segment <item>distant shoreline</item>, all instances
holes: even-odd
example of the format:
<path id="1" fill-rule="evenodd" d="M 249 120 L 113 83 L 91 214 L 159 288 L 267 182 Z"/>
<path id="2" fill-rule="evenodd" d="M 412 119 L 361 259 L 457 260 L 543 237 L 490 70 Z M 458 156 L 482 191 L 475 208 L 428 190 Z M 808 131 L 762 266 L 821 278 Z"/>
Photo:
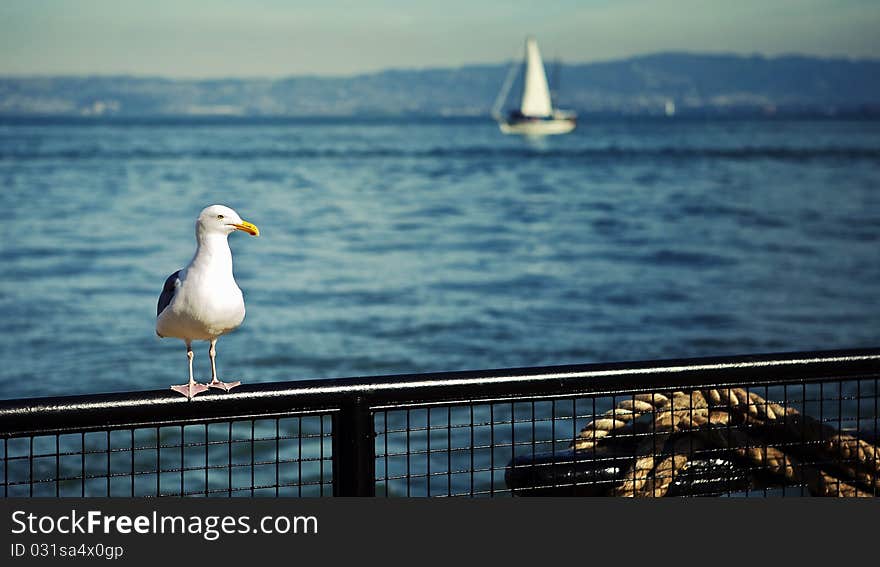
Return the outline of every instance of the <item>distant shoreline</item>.
<path id="1" fill-rule="evenodd" d="M 376 117 L 475 119 L 488 115 L 511 66 L 504 64 L 409 70 L 396 69 L 345 77 L 297 76 L 277 79 L 243 78 L 185 80 L 156 77 L 114 76 L 62 76 L 32 77 L 0 76 L 0 116 L 189 117 L 212 120 L 274 118 L 372 120 Z M 706 54 L 665 53 L 607 62 L 548 66 L 555 107 L 577 111 L 580 116 L 663 116 L 671 107 L 677 116 L 856 116 L 880 114 L 880 60 L 833 59 L 799 56 L 773 58 Z M 518 93 L 521 81 L 514 81 L 510 93 Z"/>

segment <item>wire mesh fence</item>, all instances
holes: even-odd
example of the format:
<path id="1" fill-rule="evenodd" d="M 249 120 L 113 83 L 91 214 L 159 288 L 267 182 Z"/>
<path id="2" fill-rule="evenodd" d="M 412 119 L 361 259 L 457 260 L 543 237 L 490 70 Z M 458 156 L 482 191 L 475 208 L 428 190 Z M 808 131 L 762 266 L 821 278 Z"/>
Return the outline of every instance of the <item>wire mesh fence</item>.
<path id="1" fill-rule="evenodd" d="M 880 452 L 877 448 L 880 350 L 603 365 L 591 365 L 242 386 L 240 393 L 208 395 L 190 402 L 158 392 L 0 402 L 0 486 L 6 497 L 109 496 L 152 496 L 251 497 L 352 495 L 505 497 L 558 495 L 573 496 L 876 496 L 880 490 Z"/>
<path id="2" fill-rule="evenodd" d="M 376 477 L 379 494 L 395 496 L 508 496 L 546 495 L 649 496 L 684 495 L 779 496 L 807 495 L 874 496 L 878 492 L 877 405 L 877 378 L 763 386 L 751 385 L 619 393 L 580 397 L 422 407 L 379 412 L 376 418 Z"/>
<path id="3" fill-rule="evenodd" d="M 133 428 L 108 428 L 104 430 L 7 438 L 1 442 L 3 454 L 3 487 L 5 496 L 108 497 L 175 496 L 323 496 L 332 494 L 332 427 L 329 415 L 239 420 Z"/>

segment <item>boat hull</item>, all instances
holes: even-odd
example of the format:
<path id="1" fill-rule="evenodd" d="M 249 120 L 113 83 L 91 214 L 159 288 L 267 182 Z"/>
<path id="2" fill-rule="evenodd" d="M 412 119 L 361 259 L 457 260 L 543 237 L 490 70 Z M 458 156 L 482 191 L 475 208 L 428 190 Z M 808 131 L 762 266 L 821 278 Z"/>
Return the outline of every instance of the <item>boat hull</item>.
<path id="1" fill-rule="evenodd" d="M 554 119 L 541 119 L 533 120 L 529 119 L 519 120 L 502 120 L 498 122 L 500 130 L 505 134 L 515 134 L 531 136 L 537 136 L 563 134 L 568 133 L 574 130 L 576 126 L 576 120 L 569 118 L 558 118 Z"/>

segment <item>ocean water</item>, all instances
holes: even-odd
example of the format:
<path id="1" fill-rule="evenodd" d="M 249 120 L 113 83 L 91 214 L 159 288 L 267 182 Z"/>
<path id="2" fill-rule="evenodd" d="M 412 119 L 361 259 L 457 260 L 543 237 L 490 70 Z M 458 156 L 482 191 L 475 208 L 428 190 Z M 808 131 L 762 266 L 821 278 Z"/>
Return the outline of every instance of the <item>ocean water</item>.
<path id="1" fill-rule="evenodd" d="M 202 207 L 216 202 L 230 205 L 263 230 L 261 238 L 231 235 L 236 277 L 249 311 L 242 327 L 217 343 L 220 378 L 255 382 L 466 369 L 879 346 L 880 330 L 880 122 L 831 120 L 603 120 L 583 122 L 572 135 L 537 141 L 504 136 L 488 121 L 272 121 L 268 120 L 0 121 L 0 203 L 4 215 L 0 257 L 0 398 L 168 388 L 188 377 L 183 342 L 154 335 L 156 301 L 167 275 L 186 265 L 194 250 L 193 221 Z M 207 346 L 196 342 L 197 378 L 209 378 Z"/>

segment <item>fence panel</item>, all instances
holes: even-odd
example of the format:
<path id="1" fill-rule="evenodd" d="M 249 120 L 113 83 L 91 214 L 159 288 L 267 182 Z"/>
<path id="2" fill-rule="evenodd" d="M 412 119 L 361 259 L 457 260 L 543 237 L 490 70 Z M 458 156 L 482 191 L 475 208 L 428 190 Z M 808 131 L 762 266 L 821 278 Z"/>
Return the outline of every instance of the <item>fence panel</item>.
<path id="1" fill-rule="evenodd" d="M 0 486 L 5 497 L 110 496 L 320 496 L 339 495 L 500 497 L 545 495 L 692 496 L 876 496 L 880 487 L 880 453 L 878 449 L 878 389 L 880 349 L 597 365 L 587 365 L 244 385 L 233 394 L 213 393 L 189 401 L 165 391 L 0 401 Z"/>

